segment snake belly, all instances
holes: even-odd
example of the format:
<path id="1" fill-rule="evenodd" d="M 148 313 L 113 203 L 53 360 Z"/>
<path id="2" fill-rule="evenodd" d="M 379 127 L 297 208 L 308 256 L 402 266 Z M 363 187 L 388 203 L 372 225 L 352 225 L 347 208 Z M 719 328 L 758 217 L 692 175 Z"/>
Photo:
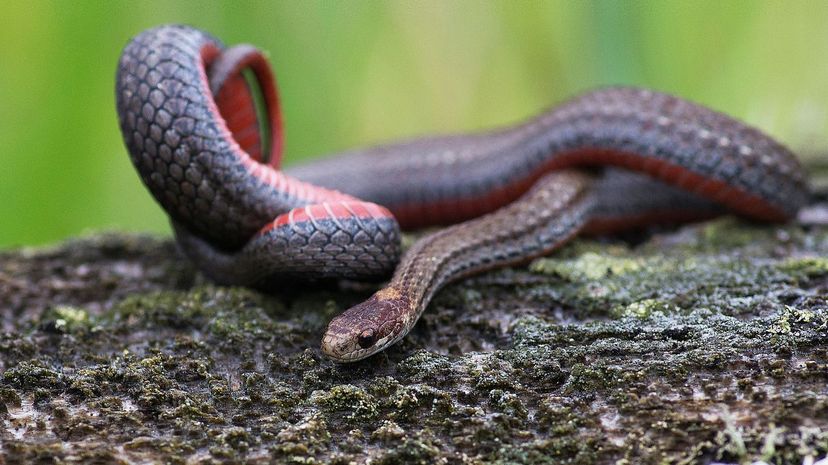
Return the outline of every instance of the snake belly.
<path id="1" fill-rule="evenodd" d="M 426 137 L 343 153 L 285 173 L 279 170 L 283 134 L 275 82 L 264 56 L 249 44 L 226 48 L 211 35 L 189 27 L 171 25 L 144 31 L 127 45 L 118 64 L 116 96 L 120 127 L 132 160 L 145 184 L 170 217 L 178 244 L 201 270 L 218 282 L 273 288 L 288 279 L 346 278 L 369 279 L 388 275 L 400 258 L 399 226 L 410 229 L 466 221 L 424 237 L 408 250 L 389 283 L 365 302 L 332 319 L 323 338 L 322 351 L 337 362 L 355 361 L 381 351 L 406 335 L 436 292 L 450 282 L 475 273 L 520 262 L 550 252 L 579 233 L 609 232 L 645 224 L 700 219 L 728 211 L 753 220 L 777 222 L 792 218 L 807 196 L 805 176 L 794 155 L 767 135 L 721 113 L 664 93 L 634 88 L 606 88 L 583 94 L 520 124 L 475 134 Z M 259 89 L 264 113 L 256 112 L 255 89 Z"/>

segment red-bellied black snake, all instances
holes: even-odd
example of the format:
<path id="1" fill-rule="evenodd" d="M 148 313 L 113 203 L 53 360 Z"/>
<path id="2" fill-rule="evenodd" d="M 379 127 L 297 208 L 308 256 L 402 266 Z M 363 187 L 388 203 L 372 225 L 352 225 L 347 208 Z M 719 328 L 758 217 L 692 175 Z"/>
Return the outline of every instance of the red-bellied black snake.
<path id="1" fill-rule="evenodd" d="M 264 56 L 249 44 L 226 48 L 214 37 L 191 27 L 170 25 L 147 30 L 126 45 L 119 62 L 116 87 L 117 110 L 124 141 L 142 180 L 170 216 L 179 245 L 203 272 L 218 282 L 272 288 L 294 279 L 346 278 L 367 279 L 387 276 L 397 266 L 391 281 L 371 298 L 332 319 L 323 338 L 322 351 L 336 361 L 354 361 L 376 353 L 402 338 L 413 326 L 436 291 L 452 280 L 488 269 L 521 262 L 548 253 L 578 233 L 605 232 L 654 222 L 687 220 L 712 216 L 724 209 L 754 220 L 778 222 L 790 219 L 805 202 L 807 189 L 803 172 L 793 153 L 766 135 L 723 114 L 660 92 L 631 88 L 607 88 L 581 95 L 521 124 L 478 134 L 422 138 L 343 154 L 292 171 L 296 178 L 279 171 L 283 132 L 275 82 Z M 399 224 L 406 228 L 459 223 L 418 240 L 399 262 Z"/>

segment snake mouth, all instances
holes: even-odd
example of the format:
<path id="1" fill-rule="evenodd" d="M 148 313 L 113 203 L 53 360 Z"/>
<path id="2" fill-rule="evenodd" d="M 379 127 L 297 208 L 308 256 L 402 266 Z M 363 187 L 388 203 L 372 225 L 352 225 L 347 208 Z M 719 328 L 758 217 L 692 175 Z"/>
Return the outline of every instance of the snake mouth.
<path id="1" fill-rule="evenodd" d="M 332 334 L 326 333 L 322 340 L 321 349 L 324 355 L 335 362 L 344 363 L 354 362 L 370 356 L 372 354 L 363 354 L 357 347 L 350 344 L 347 338 L 342 338 Z"/>
<path id="2" fill-rule="evenodd" d="M 250 45 L 242 44 L 223 50 L 211 61 L 207 63 L 207 73 L 209 77 L 209 86 L 220 117 L 225 123 L 232 138 L 251 159 L 278 168 L 281 161 L 283 142 L 282 119 L 275 79 L 267 60 L 259 50 Z"/>
<path id="3" fill-rule="evenodd" d="M 322 351 L 325 356 L 334 361 L 340 363 L 347 363 L 356 362 L 365 359 L 382 351 L 402 337 L 402 335 L 394 338 L 388 336 L 374 342 L 372 346 L 366 348 L 361 346 L 359 342 L 359 335 L 354 338 L 340 338 L 334 335 L 325 334 L 321 346 Z"/>

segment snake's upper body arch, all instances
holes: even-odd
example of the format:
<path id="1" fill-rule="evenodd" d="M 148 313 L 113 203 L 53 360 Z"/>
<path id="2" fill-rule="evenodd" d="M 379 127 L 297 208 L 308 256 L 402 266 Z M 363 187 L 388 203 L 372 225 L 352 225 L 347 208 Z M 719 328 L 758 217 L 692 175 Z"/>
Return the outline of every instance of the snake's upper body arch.
<path id="1" fill-rule="evenodd" d="M 209 34 L 184 26 L 163 26 L 141 33 L 126 46 L 119 63 L 116 88 L 119 121 L 131 158 L 145 183 L 170 216 L 181 248 L 204 272 L 220 282 L 273 287 L 287 279 L 330 278 L 366 279 L 386 276 L 400 259 L 399 228 L 455 224 L 419 240 L 403 257 L 390 282 L 367 301 L 332 319 L 323 339 L 323 351 L 336 361 L 355 361 L 392 345 L 409 331 L 436 291 L 450 281 L 484 270 L 520 262 L 550 252 L 578 233 L 611 231 L 635 225 L 709 217 L 725 210 L 759 221 L 787 221 L 804 204 L 807 194 L 805 176 L 794 154 L 767 135 L 721 113 L 664 93 L 634 88 L 606 88 L 581 95 L 522 123 L 478 134 L 428 137 L 348 152 L 285 173 L 278 170 L 282 144 L 282 129 L 275 83 L 265 60 L 255 48 L 245 45 L 226 48 Z M 258 86 L 265 111 L 257 114 L 254 93 Z"/>

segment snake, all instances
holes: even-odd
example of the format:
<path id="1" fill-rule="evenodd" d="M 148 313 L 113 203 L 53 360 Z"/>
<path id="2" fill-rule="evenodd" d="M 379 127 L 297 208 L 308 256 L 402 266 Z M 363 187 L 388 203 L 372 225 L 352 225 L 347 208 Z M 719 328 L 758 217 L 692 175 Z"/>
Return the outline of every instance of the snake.
<path id="1" fill-rule="evenodd" d="M 577 235 L 611 233 L 630 228 L 703 219 L 728 212 L 756 222 L 783 222 L 792 218 L 807 199 L 807 177 L 793 152 L 761 131 L 724 114 L 667 93 L 637 87 L 608 87 L 585 92 L 523 121 L 487 131 L 466 134 L 425 136 L 349 151 L 285 171 L 280 168 L 284 141 L 283 121 L 273 73 L 263 53 L 248 43 L 226 47 L 218 38 L 188 25 L 163 25 L 139 33 L 124 46 L 116 72 L 116 105 L 120 129 L 130 158 L 144 184 L 167 213 L 179 248 L 204 274 L 220 284 L 279 290 L 300 283 L 329 280 L 388 281 L 366 300 L 332 318 L 322 338 L 321 351 L 335 362 L 354 362 L 380 352 L 406 336 L 437 292 L 451 282 L 488 270 L 522 263 L 552 252 Z M 441 226 L 420 238 L 403 254 L 400 231 Z"/>

